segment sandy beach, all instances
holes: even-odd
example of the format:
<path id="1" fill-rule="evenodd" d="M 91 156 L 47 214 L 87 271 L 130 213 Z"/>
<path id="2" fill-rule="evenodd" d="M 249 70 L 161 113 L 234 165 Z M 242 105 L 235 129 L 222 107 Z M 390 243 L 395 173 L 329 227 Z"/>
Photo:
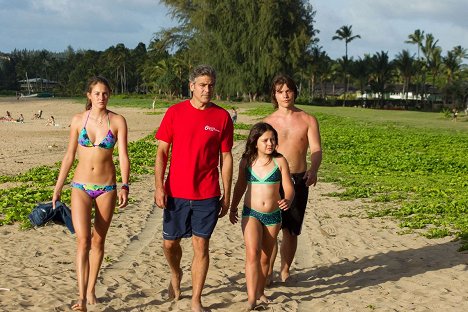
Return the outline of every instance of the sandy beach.
<path id="1" fill-rule="evenodd" d="M 291 277 L 285 284 L 276 279 L 266 293 L 274 301 L 260 309 L 270 311 L 468 311 L 468 253 L 456 252 L 459 245 L 449 237 L 441 239 L 427 239 L 416 234 L 401 235 L 402 230 L 394 220 L 388 218 L 368 219 L 365 212 L 369 204 L 362 201 L 343 201 L 326 195 L 340 189 L 337 185 L 321 182 L 319 177 L 319 183 L 311 191 L 304 225 Z M 181 264 L 185 274 L 182 280 L 182 299 L 176 302 L 167 300 L 167 288 L 169 281 L 169 271 L 162 251 L 161 210 L 153 206 L 154 176 L 140 176 L 138 181 L 132 183 L 130 195 L 132 203 L 115 215 L 107 238 L 105 259 L 97 285 L 98 305 L 88 306 L 88 311 L 190 311 L 191 281 L 190 276 L 191 240 L 183 240 L 184 257 Z M 0 311 L 70 311 L 70 305 L 78 297 L 74 265 L 75 245 L 74 236 L 63 226 L 53 224 L 25 231 L 14 225 L 0 226 Z M 61 99 L 22 99 L 0 98 L 0 116 L 5 115 L 8 109 L 16 119 L 21 112 L 25 118 L 25 123 L 0 122 L 1 141 L 0 160 L 0 175 L 8 175 L 22 172 L 41 165 L 51 165 L 62 159 L 68 142 L 69 129 L 68 125 L 72 115 L 84 109 L 84 105 Z M 211 240 L 211 262 L 202 301 L 212 311 L 239 311 L 247 300 L 244 272 L 244 246 L 240 225 L 231 225 L 227 217 L 220 220 Z M 109 108 L 127 119 L 130 140 L 137 140 L 151 133 L 160 123 L 162 115 L 148 115 L 144 109 L 113 107 L 111 98 Z M 233 151 L 236 168 L 244 147 L 244 142 L 236 142 Z M 241 113 L 245 110 L 240 103 L 238 121 L 247 123 L 253 121 Z M 50 115 L 54 116 L 58 126 L 45 126 Z M 43 110 L 43 119 L 30 119 L 39 109 Z"/>

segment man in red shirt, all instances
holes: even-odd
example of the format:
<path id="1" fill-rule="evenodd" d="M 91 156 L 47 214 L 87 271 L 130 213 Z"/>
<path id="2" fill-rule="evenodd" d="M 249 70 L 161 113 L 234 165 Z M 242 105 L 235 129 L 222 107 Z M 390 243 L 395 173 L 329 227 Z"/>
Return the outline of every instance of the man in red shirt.
<path id="1" fill-rule="evenodd" d="M 192 98 L 174 105 L 168 109 L 155 136 L 159 140 L 155 166 L 155 202 L 158 207 L 163 208 L 163 249 L 171 271 L 171 282 L 168 290 L 170 298 L 180 299 L 180 284 L 183 272 L 180 267 L 182 252 L 180 244 L 181 238 L 191 237 L 194 253 L 192 264 L 192 311 L 203 311 L 201 296 L 209 265 L 209 240 L 218 220 L 226 214 L 229 207 L 233 167 L 233 158 L 231 152 L 233 144 L 233 123 L 227 111 L 211 102 L 216 80 L 216 73 L 210 66 L 201 65 L 193 69 L 189 81 Z M 170 151 L 171 149 L 171 161 L 167 179 L 163 182 Z M 221 176 L 223 187 L 223 196 L 221 196 L 218 165 L 220 165 Z"/>

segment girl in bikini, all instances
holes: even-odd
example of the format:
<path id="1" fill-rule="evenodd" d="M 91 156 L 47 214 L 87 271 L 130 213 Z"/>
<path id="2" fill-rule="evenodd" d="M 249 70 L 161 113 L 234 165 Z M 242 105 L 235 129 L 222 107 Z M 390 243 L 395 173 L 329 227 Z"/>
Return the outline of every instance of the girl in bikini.
<path id="1" fill-rule="evenodd" d="M 275 150 L 278 143 L 278 136 L 276 130 L 267 123 L 262 122 L 254 125 L 251 130 L 247 139 L 245 151 L 242 156 L 239 167 L 238 179 L 235 185 L 230 211 L 230 220 L 234 225 L 238 220 L 238 211 L 237 207 L 245 192 L 241 224 L 244 237 L 246 253 L 246 265 L 245 269 L 248 299 L 247 311 L 254 309 L 258 301 L 267 303 L 269 301 L 264 292 L 271 254 L 281 227 L 281 210 L 287 210 L 294 196 L 294 190 L 286 159 Z M 280 198 L 280 184 L 284 190 L 285 198 Z"/>
<path id="2" fill-rule="evenodd" d="M 104 245 L 107 232 L 118 200 L 119 208 L 125 207 L 128 202 L 130 166 L 127 149 L 127 125 L 124 117 L 108 110 L 107 106 L 111 91 L 109 83 L 104 77 L 92 77 L 88 84 L 86 110 L 75 115 L 72 119 L 68 147 L 62 163 L 52 199 L 55 207 L 55 201 L 60 200 L 61 192 L 75 158 L 77 152 L 79 159 L 71 184 L 71 204 L 72 218 L 77 240 L 76 270 L 79 292 L 79 300 L 72 306 L 72 310 L 87 311 L 87 304 L 96 304 L 95 285 L 104 254 Z M 116 170 L 113 160 L 113 150 L 117 143 L 122 183 L 121 189 L 117 193 L 116 176 Z M 94 222 L 91 221 L 93 205 L 95 207 Z"/>

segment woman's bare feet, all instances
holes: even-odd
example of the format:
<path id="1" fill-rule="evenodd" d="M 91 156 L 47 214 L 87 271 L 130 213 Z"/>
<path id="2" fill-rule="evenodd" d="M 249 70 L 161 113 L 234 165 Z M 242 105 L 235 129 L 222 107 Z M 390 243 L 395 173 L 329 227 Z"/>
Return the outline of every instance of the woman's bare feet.
<path id="1" fill-rule="evenodd" d="M 271 300 L 263 294 L 264 295 L 260 295 L 257 300 L 263 303 L 271 303 Z"/>
<path id="2" fill-rule="evenodd" d="M 183 275 L 183 271 L 181 270 L 180 269 L 179 274 L 172 274 L 171 276 L 171 280 L 168 286 L 168 295 L 170 300 L 175 299 L 176 301 L 180 299 L 181 293 L 181 291 L 180 286 Z"/>
<path id="3" fill-rule="evenodd" d="M 87 311 L 86 303 L 86 299 L 80 299 L 73 305 L 72 305 L 71 309 L 74 311 Z"/>

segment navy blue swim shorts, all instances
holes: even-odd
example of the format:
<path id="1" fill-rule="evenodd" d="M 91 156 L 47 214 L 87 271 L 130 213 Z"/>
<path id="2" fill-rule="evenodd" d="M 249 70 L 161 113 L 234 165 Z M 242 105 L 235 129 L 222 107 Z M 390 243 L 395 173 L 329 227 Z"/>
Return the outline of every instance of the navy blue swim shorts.
<path id="1" fill-rule="evenodd" d="M 187 238 L 193 235 L 204 238 L 209 239 L 211 236 L 217 223 L 220 207 L 219 197 L 215 197 L 202 200 L 190 200 L 179 198 L 168 197 L 166 209 L 163 210 L 163 238 L 166 240 L 176 240 L 182 238 Z"/>

